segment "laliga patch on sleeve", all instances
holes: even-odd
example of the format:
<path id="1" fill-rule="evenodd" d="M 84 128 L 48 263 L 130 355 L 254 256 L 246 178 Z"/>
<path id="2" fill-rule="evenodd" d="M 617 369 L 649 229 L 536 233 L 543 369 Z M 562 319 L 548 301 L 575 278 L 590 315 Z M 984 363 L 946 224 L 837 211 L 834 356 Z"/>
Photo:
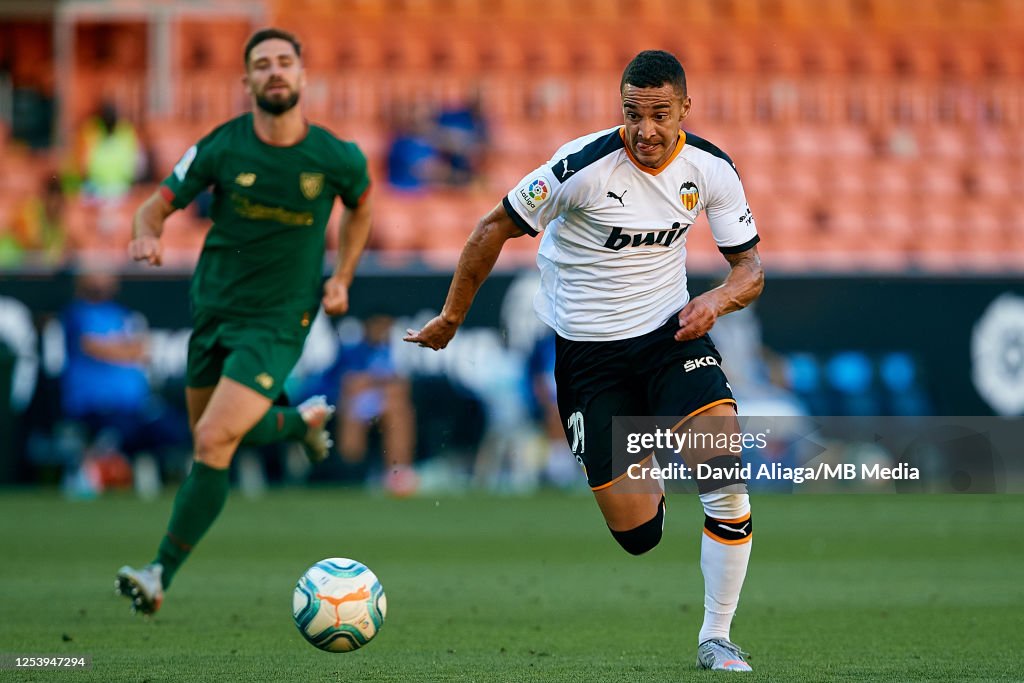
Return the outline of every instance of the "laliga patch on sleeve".
<path id="1" fill-rule="evenodd" d="M 550 184 L 544 177 L 539 176 L 520 186 L 518 193 L 520 199 L 530 213 L 532 213 L 544 202 L 550 197 L 551 193 Z"/>
<path id="2" fill-rule="evenodd" d="M 173 173 L 179 181 L 183 181 L 188 170 L 197 155 L 197 145 L 192 145 L 185 153 L 178 163 L 174 166 Z"/>

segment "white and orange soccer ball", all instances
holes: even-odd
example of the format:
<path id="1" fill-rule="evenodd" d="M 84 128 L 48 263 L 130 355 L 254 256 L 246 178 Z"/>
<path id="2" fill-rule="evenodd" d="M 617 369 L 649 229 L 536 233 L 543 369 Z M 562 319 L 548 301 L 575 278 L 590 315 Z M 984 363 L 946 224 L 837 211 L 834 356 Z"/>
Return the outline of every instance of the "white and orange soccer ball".
<path id="1" fill-rule="evenodd" d="M 316 563 L 305 572 L 296 585 L 293 596 L 293 616 L 295 624 L 306 640 L 319 649 L 332 652 L 348 652 L 362 647 L 375 637 L 383 625 L 386 613 L 386 599 L 382 586 L 374 573 L 363 564 L 347 558 L 328 558 Z"/>

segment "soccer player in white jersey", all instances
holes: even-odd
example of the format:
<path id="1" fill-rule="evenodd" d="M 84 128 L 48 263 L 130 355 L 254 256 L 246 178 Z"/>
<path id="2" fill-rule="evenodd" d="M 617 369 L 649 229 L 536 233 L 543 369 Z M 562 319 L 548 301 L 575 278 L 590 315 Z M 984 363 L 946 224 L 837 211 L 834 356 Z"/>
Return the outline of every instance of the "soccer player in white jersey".
<path id="1" fill-rule="evenodd" d="M 621 452 L 613 462 L 611 417 L 633 415 L 708 416 L 735 425 L 736 405 L 708 333 L 719 316 L 744 308 L 763 291 L 763 273 L 756 247 L 759 238 L 734 164 L 718 147 L 680 129 L 691 108 L 683 68 L 675 57 L 664 51 L 643 51 L 627 65 L 620 84 L 624 125 L 575 139 L 558 150 L 551 160 L 525 177 L 476 227 L 466 243 L 442 311 L 418 332 L 410 330 L 406 341 L 439 350 L 447 345 L 466 316 L 476 292 L 493 267 L 506 239 L 542 234 L 538 255 L 542 283 L 534 303 L 538 316 L 557 333 L 556 381 L 559 407 L 568 440 L 585 470 L 597 503 L 616 542 L 636 556 L 656 547 L 662 536 L 665 506 L 661 490 L 639 490 L 626 476 Z M 743 482 L 725 481 L 698 486 L 705 514 L 700 565 L 705 579 L 705 617 L 698 636 L 697 666 L 715 670 L 751 671 L 744 654 L 729 636 L 750 553 L 752 528 L 748 496 Z M 701 211 L 706 213 L 715 241 L 731 268 L 722 286 L 689 298 L 684 267 L 686 234 Z M 704 453 L 699 460 L 727 465 L 740 459 L 725 453 Z"/>

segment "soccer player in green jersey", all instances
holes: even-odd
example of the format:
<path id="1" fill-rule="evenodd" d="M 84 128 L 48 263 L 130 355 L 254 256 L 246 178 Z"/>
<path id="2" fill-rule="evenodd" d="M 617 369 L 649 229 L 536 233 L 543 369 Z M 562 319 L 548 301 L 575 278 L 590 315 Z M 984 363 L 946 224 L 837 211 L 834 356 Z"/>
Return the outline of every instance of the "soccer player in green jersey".
<path id="1" fill-rule="evenodd" d="M 124 566 L 117 574 L 116 590 L 131 599 L 133 610 L 152 615 L 157 610 L 177 570 L 220 513 L 228 493 L 228 469 L 239 443 L 265 443 L 286 439 L 302 440 L 312 460 L 324 458 L 329 447 L 323 426 L 333 410 L 321 398 L 295 408 L 273 407 L 287 376 L 299 358 L 310 325 L 320 303 L 331 316 L 348 310 L 348 289 L 370 229 L 369 179 L 365 157 L 356 146 L 305 120 L 299 101 L 305 83 L 300 44 L 292 34 L 276 29 L 264 29 L 251 36 L 244 49 L 245 85 L 254 105 L 252 111 L 224 123 L 189 149 L 156 193 L 143 203 L 135 215 L 130 253 L 133 259 L 160 266 L 162 256 L 160 238 L 165 220 L 207 187 L 213 188 L 212 224 L 194 273 L 190 292 L 194 329 L 189 341 L 186 398 L 194 442 L 194 464 L 176 496 L 170 522 L 153 562 L 139 569 Z M 321 289 L 326 227 L 336 195 L 344 204 L 336 268 Z"/>

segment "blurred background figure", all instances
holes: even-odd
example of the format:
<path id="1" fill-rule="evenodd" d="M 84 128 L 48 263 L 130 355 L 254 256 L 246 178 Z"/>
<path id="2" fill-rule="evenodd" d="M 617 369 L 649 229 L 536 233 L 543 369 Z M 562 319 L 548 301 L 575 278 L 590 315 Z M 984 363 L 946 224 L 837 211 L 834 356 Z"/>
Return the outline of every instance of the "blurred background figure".
<path id="1" fill-rule="evenodd" d="M 67 202 L 60 179 L 48 171 L 40 180 L 38 185 L 39 191 L 22 198 L 13 218 L 13 233 L 17 238 L 24 252 L 35 262 L 50 265 L 62 263 L 65 257 L 66 241 L 65 213 Z"/>
<path id="2" fill-rule="evenodd" d="M 555 335 L 549 332 L 537 340 L 527 362 L 527 372 L 534 417 L 541 429 L 544 449 L 541 472 L 543 482 L 557 488 L 578 488 L 581 480 L 580 468 L 568 445 L 558 412 L 554 373 L 555 363 Z"/>
<path id="3" fill-rule="evenodd" d="M 77 493 L 98 492 L 107 487 L 130 487 L 133 482 L 133 468 L 127 459 L 134 461 L 134 484 L 140 496 L 151 497 L 160 491 L 160 465 L 181 465 L 169 459 L 188 450 L 190 439 L 185 418 L 167 405 L 150 387 L 146 372 L 148 338 L 145 318 L 115 301 L 119 283 L 116 273 L 104 262 L 83 262 L 76 273 L 74 298 L 62 314 L 67 355 L 61 382 L 61 404 L 64 417 L 78 429 L 84 450 L 79 473 L 71 473 L 70 487 Z"/>
<path id="4" fill-rule="evenodd" d="M 79 165 L 85 195 L 103 201 L 118 201 L 125 198 L 136 179 L 141 176 L 144 163 L 140 141 L 134 125 L 119 114 L 113 102 L 103 102 L 98 112 L 84 123 L 79 133 Z"/>
<path id="5" fill-rule="evenodd" d="M 440 153 L 444 171 L 444 183 L 452 187 L 466 187 L 476 183 L 483 183 L 487 151 L 489 142 L 487 124 L 483 112 L 479 91 L 475 89 L 465 100 L 453 102 L 442 108 L 437 117 L 435 133 L 436 146 Z"/>
<path id="6" fill-rule="evenodd" d="M 400 103 L 393 108 L 391 116 L 391 139 L 386 161 L 388 183 L 391 188 L 406 193 L 416 193 L 437 185 L 447 176 L 443 158 L 435 142 L 434 121 L 429 110 L 422 105 Z"/>
<path id="7" fill-rule="evenodd" d="M 120 236 L 130 225 L 130 209 L 127 205 L 133 186 L 146 176 L 147 158 L 135 125 L 120 113 L 116 105 L 109 101 L 103 101 L 95 114 L 86 119 L 79 129 L 77 135 L 76 169 L 69 175 L 69 183 L 80 191 L 80 223 L 74 227 L 83 234 L 74 236 L 83 249 L 111 250 L 122 244 Z"/>
<path id="8" fill-rule="evenodd" d="M 365 465 L 370 450 L 371 432 L 379 432 L 383 485 L 388 492 L 400 496 L 411 495 L 417 489 L 417 477 L 413 467 L 414 451 L 416 444 L 416 414 L 412 403 L 410 381 L 397 371 L 391 348 L 391 330 L 395 320 L 386 315 L 373 315 L 364 322 L 362 338 L 358 341 L 340 345 L 334 365 L 318 380 L 322 383 L 334 382 L 335 390 L 322 386 L 329 398 L 337 394 L 336 443 L 342 459 L 350 465 Z"/>

